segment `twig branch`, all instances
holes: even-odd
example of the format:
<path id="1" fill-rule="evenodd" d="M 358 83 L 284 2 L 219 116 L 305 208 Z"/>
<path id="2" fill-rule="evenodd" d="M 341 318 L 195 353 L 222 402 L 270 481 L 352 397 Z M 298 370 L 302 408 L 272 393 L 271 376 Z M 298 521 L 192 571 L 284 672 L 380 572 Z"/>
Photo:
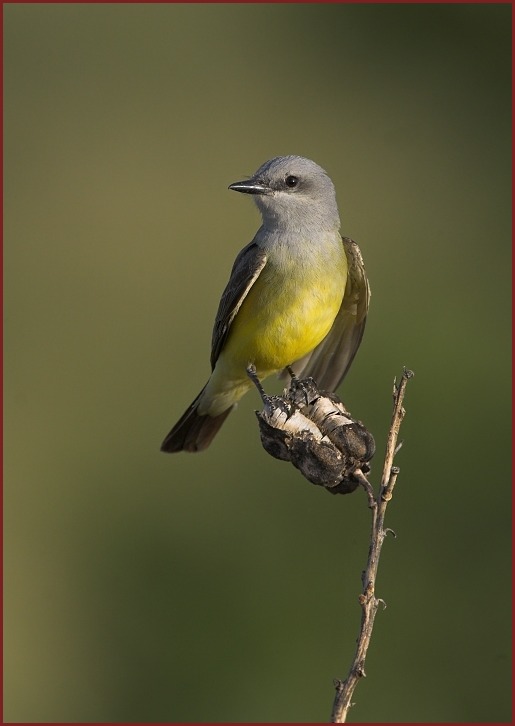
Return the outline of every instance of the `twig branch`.
<path id="1" fill-rule="evenodd" d="M 386 604 L 375 596 L 375 586 L 380 554 L 383 542 L 388 532 L 394 533 L 390 530 L 384 528 L 384 520 L 387 506 L 392 497 L 399 471 L 398 467 L 393 466 L 394 458 L 401 445 L 397 445 L 399 430 L 405 414 L 403 403 L 407 382 L 415 374 L 405 368 L 399 385 L 394 380 L 393 395 L 394 405 L 387 443 L 382 478 L 377 497 L 374 497 L 374 489 L 360 470 L 354 473 L 367 494 L 372 514 L 372 524 L 367 566 L 362 578 L 363 591 L 359 598 L 362 611 L 360 630 L 355 653 L 346 681 L 335 680 L 336 694 L 334 700 L 331 719 L 331 723 L 345 723 L 351 704 L 352 696 L 359 680 L 365 676 L 365 661 L 372 634 L 375 616 L 381 603 L 386 608 Z"/>

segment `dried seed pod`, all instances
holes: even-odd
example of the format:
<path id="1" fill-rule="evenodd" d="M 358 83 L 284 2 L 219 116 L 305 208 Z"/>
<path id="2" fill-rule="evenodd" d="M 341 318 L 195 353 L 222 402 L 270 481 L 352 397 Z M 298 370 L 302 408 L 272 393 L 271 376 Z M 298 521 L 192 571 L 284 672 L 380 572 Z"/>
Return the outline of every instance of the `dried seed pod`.
<path id="1" fill-rule="evenodd" d="M 258 385 L 264 404 L 264 411 L 256 412 L 263 446 L 268 453 L 278 459 L 289 461 L 312 483 L 323 486 L 332 493 L 349 493 L 355 490 L 360 482 L 352 474 L 358 469 L 367 474 L 370 470 L 368 463 L 375 451 L 375 440 L 361 422 L 353 418 L 336 394 L 319 391 L 312 378 L 301 380 L 294 378 L 289 388 L 284 391 L 282 396 L 267 396 Z"/>

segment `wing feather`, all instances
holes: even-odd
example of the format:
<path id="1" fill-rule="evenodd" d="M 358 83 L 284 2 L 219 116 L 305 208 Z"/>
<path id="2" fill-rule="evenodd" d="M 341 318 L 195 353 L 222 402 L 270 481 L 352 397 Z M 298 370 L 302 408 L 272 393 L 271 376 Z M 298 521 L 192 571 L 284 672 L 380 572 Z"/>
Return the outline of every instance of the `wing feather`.
<path id="1" fill-rule="evenodd" d="M 342 304 L 331 329 L 322 342 L 309 354 L 292 365 L 295 374 L 301 378 L 312 376 L 320 388 L 330 391 L 335 391 L 348 371 L 361 342 L 365 327 L 370 297 L 370 289 L 361 253 L 357 244 L 349 238 L 342 237 L 348 263 L 348 276 Z"/>
<path id="2" fill-rule="evenodd" d="M 212 339 L 211 362 L 212 369 L 214 369 L 216 362 L 226 340 L 232 323 L 250 289 L 257 279 L 267 261 L 266 253 L 253 241 L 241 250 L 234 263 L 229 280 L 221 298 L 213 329 Z"/>

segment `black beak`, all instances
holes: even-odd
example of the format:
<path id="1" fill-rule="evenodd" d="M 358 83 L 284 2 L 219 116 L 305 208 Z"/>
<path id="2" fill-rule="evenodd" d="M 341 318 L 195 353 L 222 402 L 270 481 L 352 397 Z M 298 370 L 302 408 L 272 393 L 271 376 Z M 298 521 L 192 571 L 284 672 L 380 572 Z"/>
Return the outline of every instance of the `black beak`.
<path id="1" fill-rule="evenodd" d="M 252 194 L 270 194 L 272 190 L 260 181 L 254 178 L 249 180 L 236 182 L 230 185 L 228 189 L 243 193 Z"/>

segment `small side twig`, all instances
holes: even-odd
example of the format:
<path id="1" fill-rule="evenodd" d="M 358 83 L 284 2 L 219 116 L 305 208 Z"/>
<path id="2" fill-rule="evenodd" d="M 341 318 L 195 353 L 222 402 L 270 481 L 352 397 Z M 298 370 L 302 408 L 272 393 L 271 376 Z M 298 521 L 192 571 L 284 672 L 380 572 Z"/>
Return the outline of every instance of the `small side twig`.
<path id="1" fill-rule="evenodd" d="M 392 531 L 383 527 L 387 505 L 392 498 L 399 471 L 398 467 L 393 466 L 394 458 L 402 443 L 397 445 L 399 430 L 405 414 L 403 403 L 407 382 L 415 374 L 405 368 L 399 385 L 394 380 L 393 395 L 393 412 L 388 436 L 382 477 L 378 493 L 375 498 L 373 488 L 361 471 L 354 473 L 365 490 L 372 513 L 371 535 L 367 565 L 362 577 L 363 589 L 359 599 L 362 610 L 360 629 L 355 654 L 346 681 L 335 680 L 336 693 L 333 704 L 331 719 L 331 723 L 345 723 L 351 704 L 352 696 L 359 680 L 365 676 L 365 661 L 372 634 L 375 616 L 380 605 L 386 608 L 385 602 L 375 596 L 375 585 L 381 549 L 387 533 Z"/>

